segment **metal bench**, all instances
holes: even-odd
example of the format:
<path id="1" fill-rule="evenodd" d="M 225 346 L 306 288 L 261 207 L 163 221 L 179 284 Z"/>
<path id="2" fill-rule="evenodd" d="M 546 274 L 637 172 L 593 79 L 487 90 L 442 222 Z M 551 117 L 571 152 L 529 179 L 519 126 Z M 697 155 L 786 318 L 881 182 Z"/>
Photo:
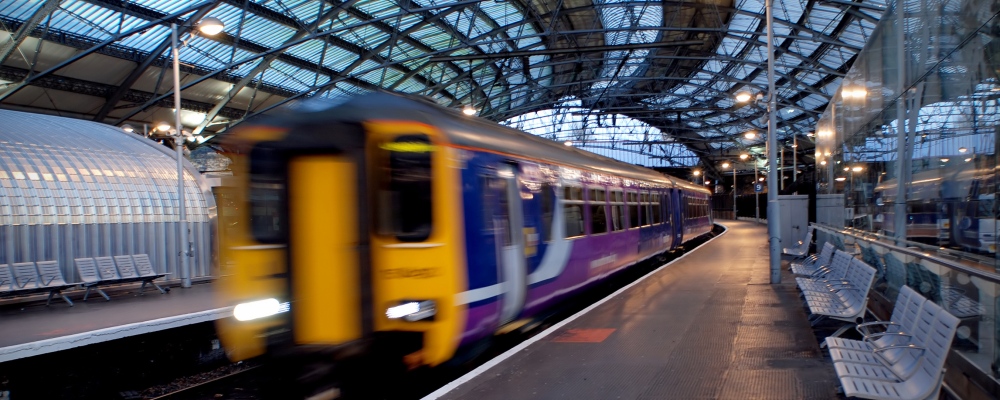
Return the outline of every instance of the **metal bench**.
<path id="1" fill-rule="evenodd" d="M 822 268 L 828 266 L 832 260 L 835 248 L 831 243 L 827 242 L 822 247 L 821 252 L 810 257 L 800 263 L 794 262 L 790 263 L 790 270 L 793 274 L 800 275 L 813 275 Z"/>
<path id="2" fill-rule="evenodd" d="M 828 291 L 831 284 L 840 284 L 844 282 L 853 257 L 842 251 L 836 250 L 828 266 L 820 267 L 810 276 L 806 277 L 796 277 L 796 284 L 803 293 L 810 291 Z"/>
<path id="3" fill-rule="evenodd" d="M 62 294 L 62 290 L 75 286 L 66 282 L 56 261 L 43 261 L 38 263 L 37 268 L 35 262 L 27 262 L 15 263 L 11 265 L 11 269 L 13 277 L 12 281 L 13 285 L 9 294 L 17 295 L 44 292 L 50 293 L 45 306 L 50 305 L 53 297 L 58 295 L 71 306 L 75 304 L 66 296 Z"/>
<path id="4" fill-rule="evenodd" d="M 841 361 L 834 364 L 846 396 L 873 399 L 937 399 L 941 389 L 945 361 L 960 320 L 933 302 L 925 301 L 912 332 L 906 336 L 911 336 L 909 345 L 893 345 L 873 350 L 878 364 Z M 890 362 L 885 360 L 882 354 L 897 350 L 900 354 L 897 360 Z"/>
<path id="5" fill-rule="evenodd" d="M 895 303 L 892 314 L 888 321 L 877 321 L 860 324 L 855 328 L 864 339 L 856 340 L 837 337 L 827 337 L 821 346 L 830 348 L 831 357 L 835 362 L 839 360 L 848 361 L 865 361 L 869 362 L 873 359 L 872 350 L 892 345 L 905 344 L 908 340 L 906 335 L 913 331 L 917 318 L 926 299 L 910 287 L 904 286 L 900 291 Z"/>
<path id="6" fill-rule="evenodd" d="M 0 264 L 0 295 L 2 295 L 13 291 L 13 277 L 10 268 L 9 264 Z"/>
<path id="7" fill-rule="evenodd" d="M 151 284 L 163 294 L 166 294 L 165 290 L 154 282 L 154 280 L 168 275 L 155 273 L 147 254 L 138 254 L 132 255 L 114 256 L 115 262 L 118 266 L 118 271 L 122 277 L 134 277 L 133 279 L 141 281 L 140 295 L 147 284 Z"/>
<path id="8" fill-rule="evenodd" d="M 835 319 L 852 323 L 857 323 L 865 315 L 869 291 L 874 280 L 875 269 L 869 266 L 861 260 L 852 258 L 844 282 L 827 285 L 826 290 L 803 292 L 806 302 L 811 314 L 810 323 L 814 326 L 821 321 L 827 319 Z M 830 336 L 837 336 L 849 329 L 851 325 L 844 325 Z"/>
<path id="9" fill-rule="evenodd" d="M 805 238 L 802 240 L 797 242 L 795 246 L 788 248 L 783 248 L 781 253 L 793 256 L 797 258 L 805 257 L 808 253 L 810 245 L 812 241 L 814 227 L 809 226 Z"/>
<path id="10" fill-rule="evenodd" d="M 111 298 L 101 289 L 98 286 L 102 284 L 110 283 L 118 279 L 105 279 L 99 270 L 97 262 L 92 258 L 78 258 L 74 260 L 74 264 L 86 290 L 83 301 L 88 299 L 91 290 L 95 290 L 109 302 Z"/>

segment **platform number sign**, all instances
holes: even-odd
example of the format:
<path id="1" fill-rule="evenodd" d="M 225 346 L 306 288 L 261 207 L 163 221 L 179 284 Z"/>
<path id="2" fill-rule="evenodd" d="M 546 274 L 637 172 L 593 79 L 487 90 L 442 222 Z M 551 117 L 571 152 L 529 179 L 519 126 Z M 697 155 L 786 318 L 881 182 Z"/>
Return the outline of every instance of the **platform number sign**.
<path id="1" fill-rule="evenodd" d="M 755 192 L 762 192 L 764 187 L 762 183 L 756 183 L 755 185 L 754 183 L 754 188 Z"/>

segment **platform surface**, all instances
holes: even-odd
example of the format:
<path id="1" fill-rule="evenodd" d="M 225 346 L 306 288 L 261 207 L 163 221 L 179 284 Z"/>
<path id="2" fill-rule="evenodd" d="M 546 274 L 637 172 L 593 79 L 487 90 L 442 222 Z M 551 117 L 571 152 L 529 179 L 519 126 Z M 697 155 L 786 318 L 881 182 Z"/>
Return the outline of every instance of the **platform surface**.
<path id="1" fill-rule="evenodd" d="M 782 284 L 769 285 L 766 227 L 749 222 L 724 221 L 728 232 L 679 259 L 574 320 L 562 326 L 489 369 L 473 371 L 474 377 L 462 384 L 447 386 L 429 397 L 482 400 L 515 399 L 835 399 L 838 382 L 832 364 L 822 356 L 789 272 L 783 272 Z"/>
<path id="2" fill-rule="evenodd" d="M 189 289 L 173 288 L 168 294 L 162 294 L 154 288 L 147 287 L 144 294 L 139 295 L 134 291 L 116 294 L 108 302 L 93 292 L 86 303 L 78 295 L 70 295 L 76 306 L 71 307 L 60 299 L 54 298 L 51 305 L 35 304 L 24 306 L 5 306 L 0 309 L 0 362 L 42 354 L 186 325 L 218 319 L 228 314 L 228 310 L 217 308 L 213 295 L 213 284 L 195 284 Z"/>

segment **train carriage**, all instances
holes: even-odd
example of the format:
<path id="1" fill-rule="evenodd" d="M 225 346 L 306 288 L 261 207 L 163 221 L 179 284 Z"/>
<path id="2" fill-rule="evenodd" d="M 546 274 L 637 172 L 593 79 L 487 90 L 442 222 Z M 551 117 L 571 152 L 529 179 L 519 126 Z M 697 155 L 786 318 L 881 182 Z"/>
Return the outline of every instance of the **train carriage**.
<path id="1" fill-rule="evenodd" d="M 223 143 L 234 161 L 234 177 L 226 184 L 235 198 L 244 202 L 232 228 L 222 236 L 221 302 L 235 306 L 234 317 L 219 322 L 219 333 L 232 359 L 240 360 L 268 353 L 318 356 L 329 359 L 365 354 L 379 348 L 390 349 L 412 366 L 440 364 L 483 339 L 531 320 L 578 291 L 630 265 L 672 249 L 711 231 L 707 190 L 643 168 L 632 166 L 444 109 L 425 101 L 386 94 L 371 94 L 332 106 L 309 104 L 307 108 L 237 129 Z"/>

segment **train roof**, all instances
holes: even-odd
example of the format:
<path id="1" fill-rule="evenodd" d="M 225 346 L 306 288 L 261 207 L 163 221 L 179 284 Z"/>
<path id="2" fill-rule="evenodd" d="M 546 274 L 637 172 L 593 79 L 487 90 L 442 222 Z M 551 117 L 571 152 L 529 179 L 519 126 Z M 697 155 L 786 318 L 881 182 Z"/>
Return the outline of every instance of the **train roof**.
<path id="1" fill-rule="evenodd" d="M 633 179 L 649 181 L 699 192 L 710 193 L 707 189 L 680 179 L 662 174 L 653 170 L 625 163 L 497 124 L 485 119 L 463 115 L 460 111 L 445 108 L 428 100 L 387 93 L 372 93 L 351 98 L 341 102 L 317 101 L 306 102 L 296 107 L 289 117 L 313 123 L 322 119 L 330 119 L 360 122 L 372 120 L 411 120 L 434 126 L 444 133 L 450 142 L 458 145 L 523 156 L 529 158 Z"/>

